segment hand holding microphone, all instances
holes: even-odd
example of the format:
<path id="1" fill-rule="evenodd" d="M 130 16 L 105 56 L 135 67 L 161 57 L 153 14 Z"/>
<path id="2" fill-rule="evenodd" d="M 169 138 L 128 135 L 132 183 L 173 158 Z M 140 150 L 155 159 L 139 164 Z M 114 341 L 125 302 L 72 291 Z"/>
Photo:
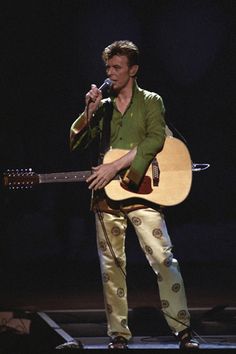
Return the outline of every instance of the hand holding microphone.
<path id="1" fill-rule="evenodd" d="M 90 91 L 86 94 L 85 99 L 86 106 L 85 110 L 85 114 L 87 118 L 88 122 L 90 119 L 94 112 L 95 113 L 98 108 L 104 92 L 106 90 L 112 86 L 112 82 L 108 77 L 99 88 L 94 84 L 91 85 L 91 87 Z"/>
<path id="2" fill-rule="evenodd" d="M 99 88 L 94 84 L 91 85 L 91 89 L 90 90 L 86 95 L 86 105 L 90 104 L 91 103 L 95 103 L 99 104 L 102 98 L 102 96 L 105 91 L 106 90 L 110 88 L 112 84 L 112 82 L 108 77 Z"/>

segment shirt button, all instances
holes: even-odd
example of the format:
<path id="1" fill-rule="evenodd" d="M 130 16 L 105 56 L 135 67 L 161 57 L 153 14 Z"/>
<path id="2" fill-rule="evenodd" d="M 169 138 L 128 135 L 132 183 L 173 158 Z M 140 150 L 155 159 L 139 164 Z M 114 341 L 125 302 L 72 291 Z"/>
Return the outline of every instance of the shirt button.
<path id="1" fill-rule="evenodd" d="M 122 140 L 122 137 L 120 137 L 120 140 Z"/>

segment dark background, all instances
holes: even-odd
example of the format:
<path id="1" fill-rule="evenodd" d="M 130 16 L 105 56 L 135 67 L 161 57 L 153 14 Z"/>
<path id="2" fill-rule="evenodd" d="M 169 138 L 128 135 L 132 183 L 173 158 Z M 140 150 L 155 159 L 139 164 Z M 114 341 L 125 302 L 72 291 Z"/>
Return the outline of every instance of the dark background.
<path id="1" fill-rule="evenodd" d="M 8 168 L 31 168 L 38 173 L 87 169 L 90 165 L 87 153 L 69 152 L 69 127 L 84 107 L 84 96 L 92 83 L 101 84 L 105 78 L 104 66 L 101 59 L 101 53 L 104 47 L 118 39 L 130 39 L 138 45 L 141 53 L 141 62 L 138 82 L 141 87 L 157 92 L 163 97 L 168 119 L 186 139 L 193 161 L 210 163 L 211 168 L 203 172 L 194 173 L 191 192 L 185 203 L 166 209 L 166 217 L 176 256 L 183 265 L 183 271 L 192 268 L 196 278 L 199 268 L 211 269 L 210 278 L 218 282 L 218 272 L 223 267 L 234 284 L 235 260 L 235 219 L 234 190 L 236 173 L 234 151 L 236 102 L 235 97 L 235 26 L 236 6 L 235 1 L 131 1 L 91 0 L 63 1 L 15 2 L 9 1 L 1 5 L 1 27 L 2 31 L 0 65 L 1 96 L 0 115 L 0 163 L 1 174 Z M 11 283 L 13 288 L 38 283 L 48 289 L 61 278 L 64 287 L 76 284 L 79 280 L 98 276 L 98 264 L 96 251 L 93 215 L 89 210 L 90 195 L 85 184 L 42 185 L 31 191 L 6 191 L 1 186 L 0 221 L 1 230 L 0 245 L 0 275 L 5 288 Z M 128 261 L 130 266 L 142 268 L 146 261 L 139 248 L 133 232 L 130 228 L 127 236 Z"/>

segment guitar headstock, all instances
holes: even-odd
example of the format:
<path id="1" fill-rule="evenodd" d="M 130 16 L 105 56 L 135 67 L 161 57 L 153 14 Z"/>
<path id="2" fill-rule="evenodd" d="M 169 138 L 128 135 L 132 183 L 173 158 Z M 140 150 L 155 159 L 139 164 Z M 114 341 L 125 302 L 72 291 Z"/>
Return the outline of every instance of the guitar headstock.
<path id="1" fill-rule="evenodd" d="M 33 172 L 31 168 L 29 169 L 23 169 L 7 170 L 3 175 L 3 183 L 4 187 L 8 187 L 11 190 L 26 190 L 30 189 L 35 185 L 39 183 L 39 176 L 35 173 Z"/>

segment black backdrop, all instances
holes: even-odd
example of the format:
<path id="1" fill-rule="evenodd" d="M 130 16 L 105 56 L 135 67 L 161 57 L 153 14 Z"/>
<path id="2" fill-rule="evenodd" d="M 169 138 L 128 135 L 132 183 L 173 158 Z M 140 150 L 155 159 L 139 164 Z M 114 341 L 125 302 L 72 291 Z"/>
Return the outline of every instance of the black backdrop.
<path id="1" fill-rule="evenodd" d="M 117 39 L 130 39 L 139 46 L 141 53 L 141 62 L 138 82 L 140 86 L 157 92 L 163 97 L 167 113 L 167 118 L 187 140 L 193 162 L 207 162 L 212 165 L 207 171 L 194 174 L 192 189 L 188 199 L 182 204 L 166 210 L 166 216 L 173 243 L 178 257 L 185 264 L 225 264 L 230 267 L 235 264 L 235 218 L 234 193 L 235 177 L 234 140 L 236 107 L 235 100 L 235 26 L 236 5 L 234 1 L 138 1 L 85 0 L 67 1 L 7 2 L 1 6 L 1 25 L 3 32 L 1 43 L 1 119 L 0 142 L 1 173 L 7 169 L 32 167 L 37 173 L 89 169 L 88 153 L 69 153 L 68 137 L 70 125 L 83 109 L 84 95 L 92 83 L 101 84 L 106 76 L 100 53 L 106 45 Z M 97 261 L 93 215 L 89 211 L 89 192 L 84 184 L 44 185 L 28 192 L 9 192 L 1 188 L 1 220 L 0 261 L 2 278 L 11 279 L 17 268 L 20 281 L 37 265 L 41 267 L 41 274 L 46 279 L 49 269 L 46 264 L 56 263 L 54 276 L 61 271 L 61 265 L 71 276 L 71 262 L 84 266 L 94 265 Z M 128 236 L 129 262 L 136 264 L 145 262 L 137 247 L 133 232 L 129 229 Z"/>

